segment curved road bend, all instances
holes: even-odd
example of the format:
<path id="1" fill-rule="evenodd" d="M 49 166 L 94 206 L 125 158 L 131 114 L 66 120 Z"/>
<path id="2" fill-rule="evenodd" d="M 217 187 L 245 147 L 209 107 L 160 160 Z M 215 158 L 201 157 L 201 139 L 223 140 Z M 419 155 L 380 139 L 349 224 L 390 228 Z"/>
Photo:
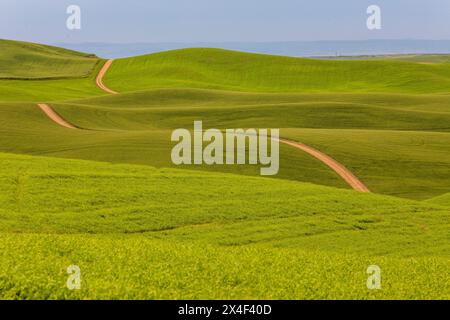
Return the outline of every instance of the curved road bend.
<path id="1" fill-rule="evenodd" d="M 109 61 L 108 59 L 99 72 L 96 78 L 96 84 L 99 88 L 108 93 L 113 94 L 117 94 L 119 93 L 109 88 L 103 83 L 103 79 L 105 75 L 111 66 L 113 62 L 113 61 L 111 58 Z"/>

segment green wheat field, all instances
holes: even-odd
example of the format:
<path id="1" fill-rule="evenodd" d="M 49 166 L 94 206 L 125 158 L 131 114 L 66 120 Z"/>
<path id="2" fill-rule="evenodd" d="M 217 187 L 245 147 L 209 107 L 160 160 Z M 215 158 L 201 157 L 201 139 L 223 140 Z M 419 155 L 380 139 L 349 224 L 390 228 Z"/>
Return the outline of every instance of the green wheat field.
<path id="1" fill-rule="evenodd" d="M 96 86 L 95 79 L 106 60 L 87 54 L 43 45 L 0 39 L 0 299 L 450 299 L 450 56 L 397 56 L 366 59 L 307 59 L 252 54 L 214 49 L 186 49 L 115 60 L 104 78 L 104 83 L 119 94 L 109 95 Z M 194 120 L 202 120 L 204 128 L 280 128 L 281 137 L 310 145 L 342 163 L 367 185 L 373 193 L 354 192 L 336 173 L 310 155 L 285 145 L 280 145 L 280 170 L 278 176 L 260 177 L 258 165 L 174 166 L 171 161 L 171 133 L 176 128 L 192 128 Z M 83 130 L 66 129 L 53 122 L 37 107 L 37 103 L 48 103 L 61 116 Z M 366 284 L 370 264 L 381 267 L 382 288 L 370 291 Z M 78 265 L 81 270 L 81 290 L 68 290 L 68 265 Z"/>

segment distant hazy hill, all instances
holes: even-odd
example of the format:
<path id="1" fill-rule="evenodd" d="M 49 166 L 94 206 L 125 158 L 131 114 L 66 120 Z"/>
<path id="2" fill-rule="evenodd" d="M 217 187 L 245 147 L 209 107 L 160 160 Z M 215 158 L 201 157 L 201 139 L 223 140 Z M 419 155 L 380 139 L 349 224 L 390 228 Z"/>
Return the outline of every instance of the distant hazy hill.
<path id="1" fill-rule="evenodd" d="M 368 40 L 366 41 L 310 41 L 288 42 L 266 42 L 262 43 L 254 42 L 217 42 L 181 43 L 134 43 L 122 44 L 100 43 L 85 43 L 75 44 L 61 43 L 55 44 L 63 47 L 84 52 L 91 52 L 105 58 L 116 58 L 127 57 L 182 48 L 203 47 L 210 47 L 258 53 L 264 53 L 276 55 L 299 56 L 344 56 L 363 55 L 432 53 L 450 53 L 450 40 Z"/>

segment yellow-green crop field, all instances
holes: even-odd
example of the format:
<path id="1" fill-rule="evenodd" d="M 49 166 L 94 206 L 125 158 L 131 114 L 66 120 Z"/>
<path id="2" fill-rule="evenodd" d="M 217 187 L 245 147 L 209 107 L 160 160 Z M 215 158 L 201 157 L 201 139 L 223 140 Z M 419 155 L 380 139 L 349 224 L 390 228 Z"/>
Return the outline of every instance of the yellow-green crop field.
<path id="1" fill-rule="evenodd" d="M 37 44 L 0 40 L 0 299 L 450 299 L 450 63 L 442 57 L 390 57 L 368 60 L 320 60 L 267 56 L 213 49 L 178 50 L 114 61 L 103 82 L 119 94 L 110 96 L 95 86 L 95 77 L 105 61 L 95 56 Z M 202 120 L 205 128 L 280 128 L 281 137 L 311 145 L 342 163 L 373 191 L 365 194 L 351 190 L 334 171 L 309 155 L 285 145 L 280 145 L 280 171 L 276 177 L 259 177 L 259 166 L 246 165 L 232 166 L 175 166 L 170 159 L 172 130 L 192 127 L 194 120 Z M 61 116 L 82 129 L 67 129 L 51 121 L 35 104 L 48 102 Z M 381 268 L 381 289 L 369 289 L 367 268 L 373 264 Z M 69 290 L 67 267 L 77 265 L 81 273 L 81 289 Z"/>

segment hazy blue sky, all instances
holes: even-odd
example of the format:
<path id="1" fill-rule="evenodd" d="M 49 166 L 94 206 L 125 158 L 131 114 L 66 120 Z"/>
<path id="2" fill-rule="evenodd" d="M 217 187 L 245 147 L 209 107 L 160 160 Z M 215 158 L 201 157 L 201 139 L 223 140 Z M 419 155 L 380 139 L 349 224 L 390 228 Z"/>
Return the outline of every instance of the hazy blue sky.
<path id="1" fill-rule="evenodd" d="M 0 38 L 16 39 L 47 43 L 60 42 L 177 42 L 270 41 L 381 39 L 450 39 L 450 0 L 251 0 L 69 0 L 0 0 Z M 82 10 L 82 31 L 69 31 L 65 26 L 67 5 L 78 4 Z M 377 4 L 382 8 L 383 30 L 369 31 L 366 27 L 366 9 L 371 4 Z"/>

